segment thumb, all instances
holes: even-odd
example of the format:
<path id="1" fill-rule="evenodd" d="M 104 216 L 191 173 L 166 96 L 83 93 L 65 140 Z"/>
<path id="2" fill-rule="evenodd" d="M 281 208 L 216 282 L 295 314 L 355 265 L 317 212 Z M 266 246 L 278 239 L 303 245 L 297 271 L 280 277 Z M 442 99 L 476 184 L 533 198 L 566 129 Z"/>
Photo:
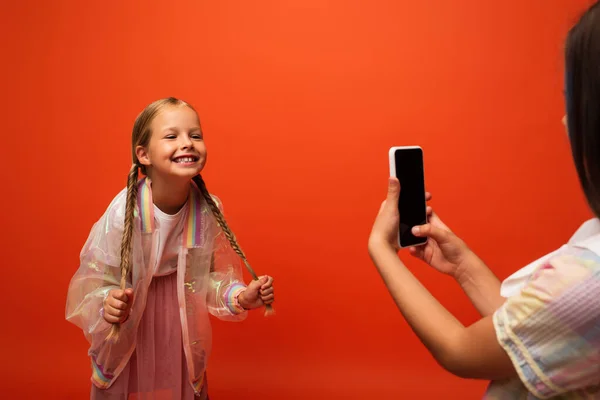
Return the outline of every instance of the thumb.
<path id="1" fill-rule="evenodd" d="M 263 278 L 265 277 L 262 277 L 257 280 L 252 280 L 247 286 L 247 290 L 255 291 L 257 292 L 260 288 L 264 282 L 263 283 Z"/>
<path id="2" fill-rule="evenodd" d="M 387 207 L 391 207 L 396 208 L 398 202 L 400 190 L 400 183 L 396 177 L 389 177 L 388 182 L 388 193 L 387 197 L 386 202 Z"/>
<path id="3" fill-rule="evenodd" d="M 124 292 L 127 297 L 127 302 L 131 302 L 133 298 L 134 292 L 132 288 L 129 288 L 124 291 Z"/>
<path id="4" fill-rule="evenodd" d="M 118 289 L 119 290 L 115 290 L 112 295 L 115 299 L 123 301 L 127 301 L 127 297 L 124 290 Z"/>
<path id="5" fill-rule="evenodd" d="M 436 227 L 430 223 L 423 225 L 419 226 L 415 226 L 412 230 L 413 234 L 418 237 L 429 237 L 435 240 L 439 244 L 447 243 L 450 239 L 451 232 L 447 230 Z"/>

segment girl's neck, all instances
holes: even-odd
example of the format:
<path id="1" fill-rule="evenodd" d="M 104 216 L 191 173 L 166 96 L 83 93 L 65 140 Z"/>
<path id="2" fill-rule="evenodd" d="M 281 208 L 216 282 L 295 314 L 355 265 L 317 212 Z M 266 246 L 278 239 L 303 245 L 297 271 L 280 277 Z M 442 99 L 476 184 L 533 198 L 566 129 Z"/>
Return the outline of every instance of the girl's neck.
<path id="1" fill-rule="evenodd" d="M 183 206 L 186 202 L 189 196 L 190 184 L 189 180 L 183 180 L 165 179 L 158 176 L 151 177 L 152 189 L 152 199 L 154 204 L 164 213 L 172 215 L 177 213 Z"/>

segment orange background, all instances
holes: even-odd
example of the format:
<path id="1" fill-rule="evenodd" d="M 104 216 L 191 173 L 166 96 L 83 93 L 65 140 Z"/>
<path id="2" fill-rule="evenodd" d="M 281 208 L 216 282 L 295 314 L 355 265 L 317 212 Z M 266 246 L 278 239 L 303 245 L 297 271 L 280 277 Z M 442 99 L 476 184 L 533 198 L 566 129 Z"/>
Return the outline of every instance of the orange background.
<path id="1" fill-rule="evenodd" d="M 393 399 L 480 398 L 487 383 L 457 379 L 440 369 L 400 316 L 367 255 L 366 244 L 372 222 L 386 191 L 388 147 L 417 144 L 424 148 L 427 186 L 434 194 L 433 205 L 444 219 L 502 277 L 562 244 L 589 214 L 580 191 L 563 126 L 562 48 L 567 29 L 589 0 L 436 1 L 277 0 L 251 1 L 118 1 L 3 1 L 0 28 L 3 53 L 2 140 L 2 241 L 3 245 L 1 398 L 88 399 L 90 370 L 83 333 L 63 319 L 66 290 L 89 230 L 124 184 L 130 164 L 130 134 L 134 118 L 148 102 L 171 95 L 185 99 L 199 109 L 210 157 L 204 173 L 209 189 L 223 199 L 227 217 L 257 272 L 275 276 L 277 317 L 265 320 L 259 311 L 240 324 L 214 321 L 215 345 L 209 373 L 211 399 Z M 478 317 L 455 283 L 404 255 L 412 270 L 440 300 L 466 324 Z"/>

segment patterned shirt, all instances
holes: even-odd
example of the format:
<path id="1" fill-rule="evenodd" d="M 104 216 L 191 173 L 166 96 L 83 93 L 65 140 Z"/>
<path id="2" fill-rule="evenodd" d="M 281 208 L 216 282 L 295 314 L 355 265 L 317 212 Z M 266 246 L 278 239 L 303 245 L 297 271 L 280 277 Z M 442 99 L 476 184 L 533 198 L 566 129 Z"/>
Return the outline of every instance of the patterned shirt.
<path id="1" fill-rule="evenodd" d="M 484 397 L 485 400 L 524 399 L 600 399 L 600 256 L 589 250 L 570 246 L 538 267 L 519 294 L 511 297 L 492 316 L 498 340 L 513 362 L 519 378 L 491 383 Z"/>

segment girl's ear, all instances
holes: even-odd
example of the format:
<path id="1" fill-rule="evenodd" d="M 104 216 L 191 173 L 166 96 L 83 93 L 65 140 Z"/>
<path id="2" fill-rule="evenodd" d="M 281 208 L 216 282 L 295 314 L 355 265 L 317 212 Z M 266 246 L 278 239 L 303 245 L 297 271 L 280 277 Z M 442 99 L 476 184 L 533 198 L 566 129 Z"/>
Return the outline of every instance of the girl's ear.
<path id="1" fill-rule="evenodd" d="M 144 165 L 145 166 L 149 166 L 152 164 L 151 163 L 148 152 L 146 148 L 142 146 L 137 146 L 136 149 L 136 156 L 140 164 Z"/>

